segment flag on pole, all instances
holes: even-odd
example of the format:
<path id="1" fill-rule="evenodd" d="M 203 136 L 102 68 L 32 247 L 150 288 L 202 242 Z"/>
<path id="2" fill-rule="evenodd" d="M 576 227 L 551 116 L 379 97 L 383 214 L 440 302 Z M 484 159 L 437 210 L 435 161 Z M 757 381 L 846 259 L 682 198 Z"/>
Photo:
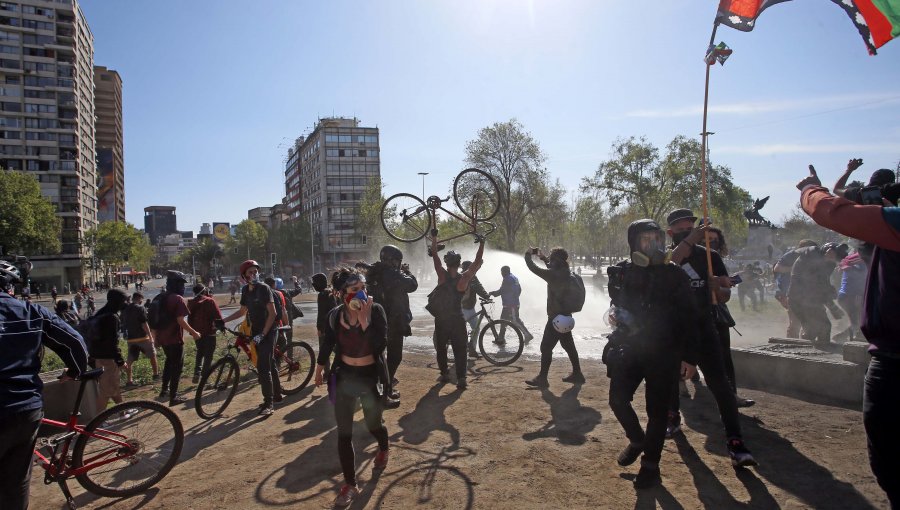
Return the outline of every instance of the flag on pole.
<path id="1" fill-rule="evenodd" d="M 754 28 L 757 17 L 767 8 L 772 5 L 789 0 L 720 0 L 716 19 L 716 23 L 721 24 L 743 31 L 749 32 Z"/>

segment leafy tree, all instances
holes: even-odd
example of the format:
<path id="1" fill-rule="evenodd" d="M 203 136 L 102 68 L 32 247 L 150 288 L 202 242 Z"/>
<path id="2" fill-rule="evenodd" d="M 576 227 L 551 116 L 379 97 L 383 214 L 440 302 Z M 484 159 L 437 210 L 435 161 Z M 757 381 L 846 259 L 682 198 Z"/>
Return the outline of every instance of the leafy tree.
<path id="1" fill-rule="evenodd" d="M 202 239 L 198 244 L 179 255 L 177 262 L 181 267 L 187 266 L 187 271 L 193 271 L 196 263 L 197 274 L 205 277 L 212 274 L 212 267 L 214 259 L 223 255 L 223 250 L 218 244 L 209 239 Z"/>
<path id="2" fill-rule="evenodd" d="M 798 203 L 793 210 L 782 218 L 782 228 L 776 231 L 777 237 L 777 243 L 780 244 L 780 248 L 785 249 L 789 247 L 796 247 L 802 239 L 810 239 L 820 244 L 827 242 L 842 240 L 842 236 L 813 222 L 811 218 L 803 211 Z"/>
<path id="3" fill-rule="evenodd" d="M 265 259 L 265 247 L 268 236 L 266 229 L 253 220 L 245 219 L 235 226 L 235 236 L 229 236 L 225 242 L 226 252 L 231 262 L 237 263 L 248 258 L 253 258 L 261 262 Z M 234 254 L 235 248 L 236 248 L 238 253 Z"/>
<path id="4" fill-rule="evenodd" d="M 282 223 L 279 227 L 272 229 L 269 235 L 269 239 L 271 250 L 277 254 L 279 261 L 285 262 L 290 261 L 309 260 L 310 252 L 311 233 L 309 222 L 303 219 L 299 219 L 294 221 Z"/>
<path id="5" fill-rule="evenodd" d="M 138 268 L 146 268 L 152 256 L 152 249 L 144 234 L 128 222 L 105 222 L 85 232 L 86 245 L 93 250 L 94 258 L 100 268 L 99 264 L 101 260 L 107 272 L 111 269 L 115 270 L 127 265 Z"/>
<path id="6" fill-rule="evenodd" d="M 499 189 L 500 210 L 495 220 L 504 238 L 501 248 L 512 250 L 518 249 L 516 235 L 529 217 L 540 210 L 549 208 L 552 204 L 541 201 L 540 187 L 550 188 L 548 172 L 542 166 L 546 158 L 538 143 L 517 119 L 495 124 L 480 130 L 477 137 L 466 144 L 466 155 L 465 160 L 468 165 L 479 168 L 489 173 L 497 182 Z"/>
<path id="7" fill-rule="evenodd" d="M 571 209 L 565 201 L 565 190 L 559 182 L 551 183 L 537 181 L 529 184 L 529 194 L 536 203 L 548 204 L 539 214 L 533 214 L 528 216 L 517 238 L 519 245 L 508 247 L 512 250 L 518 252 L 523 251 L 530 246 L 549 248 L 560 245 L 565 247 L 569 250 L 570 254 L 574 254 L 571 244 L 571 239 L 568 227 L 571 219 Z"/>
<path id="8" fill-rule="evenodd" d="M 61 219 L 56 216 L 55 207 L 41 195 L 39 185 L 35 178 L 22 172 L 0 170 L 0 244 L 6 252 L 28 254 L 55 254 L 61 250 Z"/>
<path id="9" fill-rule="evenodd" d="M 379 175 L 371 178 L 363 193 L 354 222 L 354 230 L 358 236 L 366 236 L 370 254 L 376 253 L 385 244 L 396 242 L 386 234 L 381 223 L 381 211 L 386 198 L 383 193 L 384 185 Z"/>

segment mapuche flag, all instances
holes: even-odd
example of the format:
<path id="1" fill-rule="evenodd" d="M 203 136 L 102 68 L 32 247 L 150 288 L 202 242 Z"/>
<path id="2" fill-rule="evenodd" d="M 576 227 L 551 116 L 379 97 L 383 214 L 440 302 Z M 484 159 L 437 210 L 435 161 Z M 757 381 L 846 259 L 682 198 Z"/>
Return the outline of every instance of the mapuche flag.
<path id="1" fill-rule="evenodd" d="M 895 37 L 900 36 L 900 0 L 831 0 L 845 10 L 861 34 L 870 54 L 876 54 L 876 50 Z M 716 22 L 742 31 L 750 31 L 754 28 L 757 17 L 768 7 L 789 0 L 720 0 Z"/>

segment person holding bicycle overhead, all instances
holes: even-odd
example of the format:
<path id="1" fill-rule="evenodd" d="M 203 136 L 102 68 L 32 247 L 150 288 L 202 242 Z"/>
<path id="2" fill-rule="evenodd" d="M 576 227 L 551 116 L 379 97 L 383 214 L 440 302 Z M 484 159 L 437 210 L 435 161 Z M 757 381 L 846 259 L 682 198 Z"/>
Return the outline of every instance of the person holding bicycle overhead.
<path id="1" fill-rule="evenodd" d="M 240 275 L 249 283 L 241 291 L 240 309 L 223 319 L 224 323 L 247 316 L 250 324 L 252 339 L 256 345 L 257 355 L 257 370 L 263 401 L 259 408 L 259 414 L 266 417 L 274 414 L 274 402 L 281 402 L 283 398 L 281 391 L 277 368 L 274 361 L 274 349 L 277 330 L 275 325 L 280 316 L 276 308 L 272 289 L 260 279 L 260 265 L 254 260 L 246 260 L 240 266 Z"/>
<path id="2" fill-rule="evenodd" d="M 387 341 L 387 318 L 383 307 L 366 294 L 366 278 L 354 268 L 343 268 L 332 277 L 332 287 L 339 290 L 341 303 L 330 312 L 326 322 L 315 373 L 315 385 L 321 386 L 326 365 L 333 351 L 335 357 L 328 371 L 328 396 L 334 406 L 338 435 L 338 454 L 345 481 L 334 503 L 338 507 L 348 506 L 359 495 L 355 471 L 355 456 L 352 440 L 353 418 L 358 400 L 361 404 L 367 428 L 378 443 L 379 449 L 374 461 L 374 470 L 383 470 L 387 466 L 389 453 L 388 433 L 382 419 L 384 400 L 389 396 L 390 384 L 385 353 Z"/>
<path id="3" fill-rule="evenodd" d="M 0 330 L 0 439 L 0 498 L 4 509 L 19 510 L 28 508 L 33 451 L 43 412 L 42 383 L 39 373 L 41 368 L 41 348 L 46 345 L 60 357 L 68 369 L 64 375 L 75 379 L 87 370 L 87 349 L 81 336 L 60 318 L 41 306 L 16 299 L 10 294 L 13 284 L 26 281 L 28 262 L 20 263 L 21 269 L 11 262 L 0 260 L 0 322 L 3 326 Z"/>

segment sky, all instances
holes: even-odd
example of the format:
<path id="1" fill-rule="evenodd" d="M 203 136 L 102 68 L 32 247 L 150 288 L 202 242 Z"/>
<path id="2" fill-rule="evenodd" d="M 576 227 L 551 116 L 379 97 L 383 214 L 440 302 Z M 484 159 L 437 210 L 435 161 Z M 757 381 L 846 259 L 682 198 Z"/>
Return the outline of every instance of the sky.
<path id="1" fill-rule="evenodd" d="M 642 136 L 661 149 L 677 135 L 700 136 L 706 51 L 718 0 L 479 0 L 281 1 L 83 0 L 81 4 L 94 36 L 95 63 L 118 71 L 123 81 L 126 201 L 126 219 L 142 229 L 144 206 L 176 205 L 179 229 L 198 231 L 202 222 L 241 222 L 251 208 L 279 203 L 284 194 L 283 160 L 294 139 L 311 131 L 318 118 L 333 116 L 357 117 L 363 125 L 380 128 L 381 166 L 386 196 L 399 192 L 421 193 L 423 171 L 426 194 L 445 194 L 464 165 L 464 147 L 482 128 L 516 117 L 542 146 L 550 173 L 577 198 L 579 183 L 608 158 L 615 140 Z M 793 0 L 766 9 L 750 34 L 720 26 L 716 38 L 735 50 L 728 62 L 711 70 L 709 122 L 711 163 L 730 166 L 735 182 L 757 198 L 772 195 L 762 214 L 777 223 L 796 206 L 799 193 L 793 188 L 813 163 L 826 186 L 834 182 L 850 158 L 864 158 L 858 177 L 864 181 L 876 168 L 895 168 L 900 160 L 900 42 L 891 41 L 872 57 L 846 13 L 830 0 Z"/>

